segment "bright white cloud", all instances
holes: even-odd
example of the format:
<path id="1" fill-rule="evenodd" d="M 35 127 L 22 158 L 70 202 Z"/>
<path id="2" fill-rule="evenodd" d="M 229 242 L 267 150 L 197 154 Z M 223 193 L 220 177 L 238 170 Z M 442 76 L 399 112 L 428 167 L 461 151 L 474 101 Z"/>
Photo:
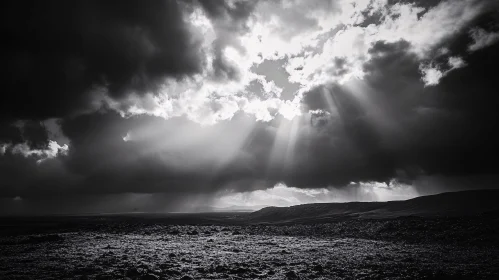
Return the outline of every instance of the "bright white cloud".
<path id="1" fill-rule="evenodd" d="M 430 86 L 437 85 L 442 77 L 444 76 L 444 73 L 437 67 L 430 65 L 426 65 L 428 66 L 421 66 L 419 70 L 423 73 L 422 80 L 426 86 Z"/>
<path id="2" fill-rule="evenodd" d="M 127 134 L 122 138 L 124 142 L 127 142 L 132 140 L 131 134 L 130 130 L 128 133 L 127 131 Z"/>
<path id="3" fill-rule="evenodd" d="M 422 73 L 422 80 L 426 86 L 433 86 L 438 84 L 441 78 L 445 77 L 447 75 L 452 71 L 466 66 L 466 62 L 460 57 L 449 57 L 448 61 L 449 69 L 444 71 L 440 69 L 440 66 L 432 63 L 426 65 L 421 63 L 420 70 Z"/>
<path id="4" fill-rule="evenodd" d="M 470 31 L 470 35 L 473 39 L 473 43 L 468 46 L 468 50 L 471 52 L 477 51 L 478 50 L 489 46 L 492 45 L 498 41 L 499 41 L 499 32 L 488 32 L 480 28 L 475 28 L 471 30 Z"/>
<path id="5" fill-rule="evenodd" d="M 418 7 L 413 4 L 395 4 L 390 9 L 384 8 L 382 11 L 385 17 L 384 22 L 378 26 L 371 25 L 367 28 L 375 39 L 391 42 L 402 40 L 410 42 L 413 47 L 413 51 L 422 57 L 426 57 L 429 51 L 444 40 L 454 35 L 479 15 L 486 9 L 486 5 L 473 0 L 455 0 L 453 1 L 442 1 L 436 6 L 428 10 L 421 16 L 420 14 L 424 12 L 424 8 Z"/>
<path id="6" fill-rule="evenodd" d="M 69 145 L 65 144 L 61 146 L 55 141 L 49 140 L 47 148 L 43 149 L 31 149 L 27 143 L 23 143 L 10 146 L 4 146 L 7 148 L 11 148 L 12 153 L 21 155 L 25 157 L 29 157 L 33 156 L 37 158 L 37 163 L 42 163 L 43 161 L 57 157 L 59 155 L 66 155 L 69 149 Z"/>
<path id="7" fill-rule="evenodd" d="M 275 116 L 269 112 L 274 110 L 289 119 L 300 114 L 299 105 L 302 93 L 318 85 L 334 82 L 342 84 L 353 78 L 362 79 L 365 74 L 363 65 L 371 59 L 370 49 L 374 43 L 381 41 L 392 43 L 402 40 L 409 42 L 411 50 L 422 62 L 434 59 L 436 46 L 443 50 L 448 50 L 442 43 L 459 32 L 486 9 L 489 4 L 472 0 L 446 0 L 427 10 L 412 3 L 398 3 L 390 6 L 386 0 L 352 0 L 330 1 L 283 0 L 279 1 L 263 1 L 257 4 L 247 23 L 248 28 L 243 31 L 233 27 L 232 22 L 223 18 L 211 20 L 200 7 L 191 9 L 187 17 L 194 38 L 200 41 L 201 51 L 205 56 L 205 67 L 201 73 L 182 80 L 166 79 L 159 94 L 133 95 L 119 101 L 103 98 L 104 102 L 124 116 L 147 114 L 168 118 L 184 116 L 195 122 L 207 125 L 230 119 L 239 111 L 255 115 L 258 120 L 269 121 Z M 285 70 L 289 75 L 289 82 L 301 85 L 298 93 L 292 103 L 280 99 L 283 89 L 267 78 L 253 72 L 254 67 L 266 60 L 286 59 Z M 449 71 L 465 66 L 464 60 L 450 56 L 448 63 L 450 70 L 442 70 L 440 66 L 426 63 L 421 67 L 422 79 L 426 85 L 436 85 Z M 498 34 L 486 33 L 482 30 L 474 30 L 471 34 L 476 41 L 469 50 L 480 48 L 496 40 Z M 249 91 L 251 83 L 259 83 L 263 89 L 263 94 L 257 95 Z M 369 24 L 359 25 L 371 16 L 378 19 Z M 224 64 L 222 71 L 214 66 Z M 437 55 L 449 55 L 442 51 Z"/>
<path id="8" fill-rule="evenodd" d="M 448 62 L 448 63 L 451 68 L 451 70 L 456 69 L 458 69 L 466 66 L 466 62 L 460 57 L 449 57 Z"/>
<path id="9" fill-rule="evenodd" d="M 3 144 L 0 144 L 0 154 L 3 155 L 4 155 L 7 149 L 10 145 L 5 143 L 1 143 Z"/>
<path id="10" fill-rule="evenodd" d="M 470 0 L 459 0 L 457 1 L 444 1 L 427 11 L 423 8 L 407 3 L 399 3 L 389 7 L 382 1 L 376 1 L 370 5 L 360 5 L 355 9 L 362 9 L 370 14 L 377 13 L 381 14 L 382 21 L 378 24 L 371 24 L 365 27 L 357 26 L 351 23 L 358 22 L 362 18 L 358 12 L 349 12 L 351 19 L 350 24 L 345 24 L 343 28 L 331 38 L 325 41 L 321 53 L 306 53 L 302 56 L 295 56 L 291 59 L 286 69 L 291 75 L 290 79 L 303 85 L 302 92 L 319 85 L 330 82 L 344 83 L 352 78 L 362 78 L 364 74 L 363 65 L 370 60 L 371 56 L 368 51 L 375 42 L 382 41 L 393 43 L 402 40 L 409 42 L 412 50 L 422 61 L 431 58 L 433 48 L 439 45 L 446 39 L 456 34 L 482 12 L 486 6 Z M 441 72 L 438 68 L 426 67 L 423 70 L 423 79 L 428 84 L 436 84 L 446 73 Z M 465 65 L 453 64 L 453 69 L 459 68 Z M 462 61 L 452 60 L 448 63 L 458 63 Z"/>

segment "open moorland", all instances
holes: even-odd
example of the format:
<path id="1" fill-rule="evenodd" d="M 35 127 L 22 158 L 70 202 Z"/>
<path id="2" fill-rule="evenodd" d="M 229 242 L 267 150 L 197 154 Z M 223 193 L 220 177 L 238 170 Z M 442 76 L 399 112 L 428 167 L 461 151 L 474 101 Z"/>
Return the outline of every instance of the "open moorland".
<path id="1" fill-rule="evenodd" d="M 1 218 L 0 235 L 0 279 L 240 279 L 499 279 L 499 213 L 495 202 L 499 197 L 498 191 L 476 191 L 425 197 L 401 202 L 314 204 L 281 208 L 267 208 L 251 213 L 144 214 L 78 216 L 74 217 L 7 217 Z M 469 207 L 462 212 L 464 199 Z"/>

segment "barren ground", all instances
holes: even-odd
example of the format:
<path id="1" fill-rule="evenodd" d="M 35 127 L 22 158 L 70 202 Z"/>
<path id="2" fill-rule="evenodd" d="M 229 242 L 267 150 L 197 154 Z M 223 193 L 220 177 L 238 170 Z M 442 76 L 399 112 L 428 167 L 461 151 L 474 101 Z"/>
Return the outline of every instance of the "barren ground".
<path id="1" fill-rule="evenodd" d="M 119 217 L 51 218 L 2 221 L 0 244 L 0 279 L 128 279 L 219 279 L 457 279 L 499 279 L 499 242 L 498 219 L 494 217 L 444 218 L 407 218 L 380 220 L 354 220 L 336 221 L 325 224 L 258 225 L 230 222 L 232 218 L 242 214 L 219 215 L 208 222 L 193 221 L 193 215 L 181 220 L 158 217 Z"/>

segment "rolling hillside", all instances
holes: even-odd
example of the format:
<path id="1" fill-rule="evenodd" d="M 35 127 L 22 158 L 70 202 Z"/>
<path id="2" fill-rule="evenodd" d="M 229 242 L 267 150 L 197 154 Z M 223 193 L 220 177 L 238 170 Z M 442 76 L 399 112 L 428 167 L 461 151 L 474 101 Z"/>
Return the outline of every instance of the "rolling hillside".
<path id="1" fill-rule="evenodd" d="M 499 190 L 472 190 L 474 191 L 451 192 L 428 196 L 424 196 L 404 201 L 370 202 L 328 203 L 305 204 L 287 207 L 267 207 L 252 213 L 247 218 L 253 222 L 271 223 L 278 222 L 289 222 L 314 223 L 340 219 L 353 218 L 390 218 L 410 216 L 466 216 L 494 212 L 499 212 Z"/>

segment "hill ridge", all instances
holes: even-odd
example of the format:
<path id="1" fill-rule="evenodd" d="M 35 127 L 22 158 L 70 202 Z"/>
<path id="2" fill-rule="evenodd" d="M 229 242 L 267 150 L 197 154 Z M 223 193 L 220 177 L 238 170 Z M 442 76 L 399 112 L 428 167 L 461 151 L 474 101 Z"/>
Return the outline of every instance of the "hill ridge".
<path id="1" fill-rule="evenodd" d="M 267 207 L 251 213 L 248 218 L 251 220 L 261 222 L 299 222 L 303 220 L 309 220 L 314 221 L 328 219 L 357 218 L 389 218 L 407 216 L 453 216 L 474 215 L 488 212 L 499 211 L 499 189 L 485 189 L 483 190 L 474 190 L 454 192 L 450 192 L 418 197 L 406 200 L 396 201 L 372 202 L 350 202 L 328 203 L 317 203 L 305 204 L 283 207 Z"/>

